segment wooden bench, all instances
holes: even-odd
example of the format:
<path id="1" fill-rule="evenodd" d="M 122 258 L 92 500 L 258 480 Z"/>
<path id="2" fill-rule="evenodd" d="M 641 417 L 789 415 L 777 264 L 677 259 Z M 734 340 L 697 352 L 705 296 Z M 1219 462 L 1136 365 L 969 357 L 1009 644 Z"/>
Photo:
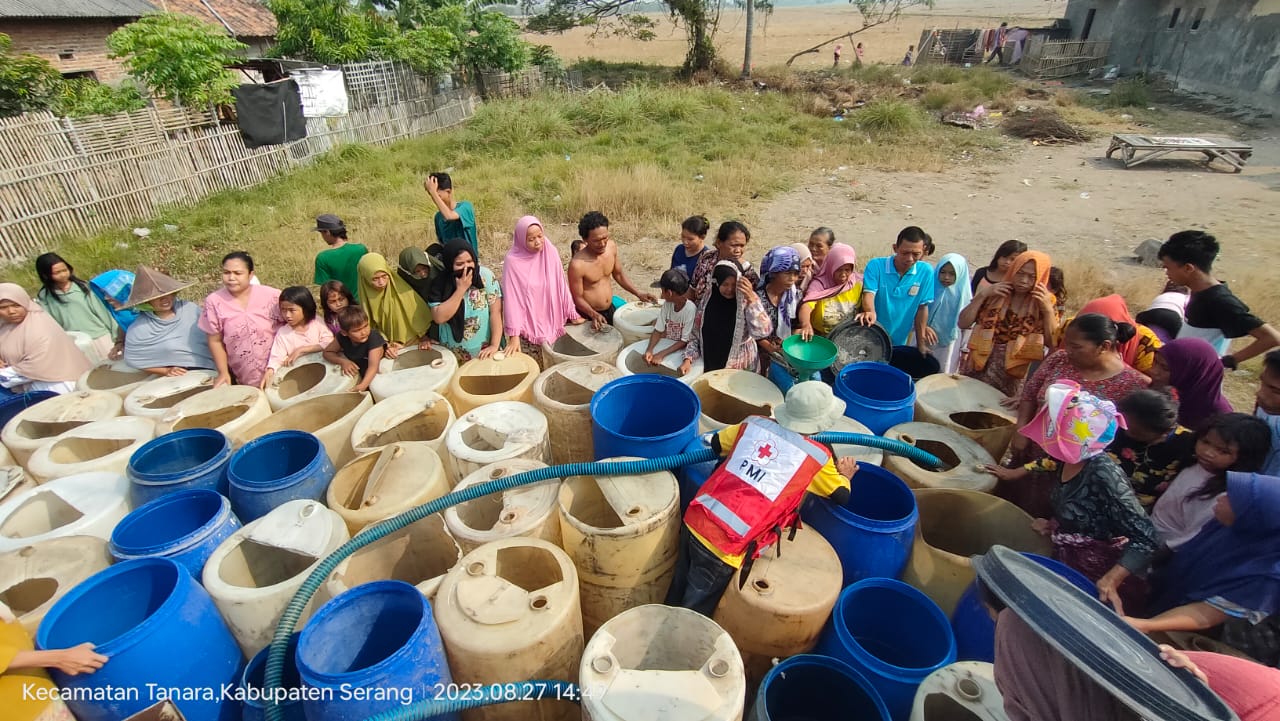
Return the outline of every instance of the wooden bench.
<path id="1" fill-rule="evenodd" d="M 1197 152 L 1206 156 L 1206 164 L 1212 163 L 1215 158 L 1222 160 L 1231 166 L 1236 173 L 1241 172 L 1252 153 L 1252 147 L 1241 142 L 1219 137 L 1207 136 L 1186 137 L 1168 136 L 1152 136 L 1133 134 L 1114 134 L 1105 156 L 1110 159 L 1117 150 L 1121 151 L 1125 168 L 1129 168 L 1175 152 Z"/>

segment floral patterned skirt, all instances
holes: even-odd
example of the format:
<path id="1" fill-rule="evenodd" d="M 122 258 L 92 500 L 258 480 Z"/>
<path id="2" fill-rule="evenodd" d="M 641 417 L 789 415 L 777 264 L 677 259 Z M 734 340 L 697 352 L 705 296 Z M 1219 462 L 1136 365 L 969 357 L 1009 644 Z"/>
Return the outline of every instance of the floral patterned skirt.
<path id="1" fill-rule="evenodd" d="M 1103 541 L 1082 534 L 1070 533 L 1053 533 L 1052 538 L 1056 558 L 1084 575 L 1095 583 L 1116 565 L 1129 541 L 1127 537 L 1121 537 Z M 1145 607 L 1149 591 L 1148 583 L 1141 577 L 1131 575 L 1117 588 L 1126 614 L 1133 615 Z"/>

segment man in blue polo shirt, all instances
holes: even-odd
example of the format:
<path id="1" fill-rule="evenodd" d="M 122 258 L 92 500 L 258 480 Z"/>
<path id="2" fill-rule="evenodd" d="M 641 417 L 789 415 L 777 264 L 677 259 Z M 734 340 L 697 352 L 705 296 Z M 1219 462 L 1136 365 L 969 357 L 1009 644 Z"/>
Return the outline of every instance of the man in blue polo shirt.
<path id="1" fill-rule="evenodd" d="M 906 345 L 913 332 L 917 347 L 925 353 L 936 340 L 936 333 L 928 327 L 928 308 L 934 299 L 934 268 L 921 261 L 929 244 L 929 237 L 920 227 L 910 226 L 901 231 L 894 245 L 894 255 L 872 259 L 866 266 L 863 281 L 862 312 L 857 317 L 859 323 L 868 326 L 879 323 L 890 336 L 893 345 Z"/>

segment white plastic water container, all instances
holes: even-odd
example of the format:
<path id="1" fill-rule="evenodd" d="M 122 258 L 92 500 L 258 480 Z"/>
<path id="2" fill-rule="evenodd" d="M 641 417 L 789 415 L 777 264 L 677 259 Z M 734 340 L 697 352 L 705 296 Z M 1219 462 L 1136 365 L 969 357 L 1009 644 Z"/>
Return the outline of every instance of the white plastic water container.
<path id="1" fill-rule="evenodd" d="M 731 636 L 710 619 L 691 610 L 660 605 L 645 605 L 627 611 L 606 622 L 590 639 L 583 651 L 579 682 L 582 689 L 582 712 L 584 721 L 651 721 L 656 718 L 708 721 L 740 721 L 743 713 L 745 688 L 744 664 Z"/>
<path id="2" fill-rule="evenodd" d="M 66 536 L 46 540 L 0 554 L 0 596 L 30 635 L 34 636 L 42 619 L 55 602 L 78 584 L 95 573 L 108 567 L 112 561 L 108 548 L 108 542 L 92 536 Z"/>
<path id="3" fill-rule="evenodd" d="M 429 599 L 434 599 L 446 574 L 457 565 L 463 555 L 461 548 L 448 531 L 441 514 L 432 514 L 376 541 L 359 549 L 339 564 L 326 580 L 323 590 L 327 598 L 334 598 L 349 589 L 376 580 L 401 580 L 415 586 Z"/>
<path id="4" fill-rule="evenodd" d="M 486 543 L 510 537 L 533 537 L 548 541 L 558 546 L 561 542 L 560 524 L 556 511 L 560 478 L 534 484 L 522 485 L 500 493 L 494 493 L 447 508 L 444 512 L 445 524 L 466 554 Z M 526 459 L 510 459 L 484 467 L 469 475 L 454 487 L 455 492 L 472 486 L 546 466 L 543 462 Z"/>
<path id="5" fill-rule="evenodd" d="M 374 406 L 373 401 L 369 394 L 348 391 L 315 397 L 296 403 L 276 412 L 256 423 L 244 432 L 245 442 L 270 433 L 285 430 L 300 430 L 312 433 L 320 440 L 335 468 L 340 468 L 354 458 L 356 454 L 351 444 L 351 434 L 360 418 Z"/>
<path id="6" fill-rule="evenodd" d="M 271 641 L 276 626 L 286 606 L 317 564 L 350 538 L 342 518 L 316 501 L 296 500 L 287 502 L 241 529 L 218 546 L 206 564 L 202 576 L 202 582 L 247 658 L 251 658 Z M 299 619 L 299 629 L 319 604 L 314 596 Z"/>
<path id="7" fill-rule="evenodd" d="M 614 311 L 613 324 L 622 335 L 627 346 L 642 340 L 647 341 L 653 331 L 661 308 L 661 304 L 642 301 L 630 301 Z"/>
<path id="8" fill-rule="evenodd" d="M 94 422 L 70 430 L 35 451 L 28 463 L 28 470 L 37 483 L 44 483 L 60 477 L 92 472 L 124 473 L 134 452 L 155 437 L 155 424 L 151 419 L 123 416 Z"/>
<path id="9" fill-rule="evenodd" d="M 78 391 L 108 391 L 124 397 L 137 388 L 155 377 L 153 374 L 133 368 L 118 360 L 99 363 L 81 375 L 76 384 Z"/>
<path id="10" fill-rule="evenodd" d="M 579 462 L 589 462 L 594 459 L 594 448 L 590 410 L 590 401 L 596 391 L 609 382 L 622 376 L 614 365 L 593 361 L 571 361 L 548 368 L 536 379 L 533 389 L 535 406 L 547 417 L 551 462 L 556 465 Z"/>
<path id="11" fill-rule="evenodd" d="M 743 370 L 722 369 L 703 373 L 690 385 L 700 398 L 701 412 L 699 426 L 702 433 L 720 430 L 728 426 L 742 423 L 749 416 L 771 417 L 774 408 L 782 404 L 784 400 L 783 393 L 770 381 L 759 373 Z"/>
<path id="12" fill-rule="evenodd" d="M 522 458 L 544 462 L 550 461 L 547 419 L 538 409 L 527 403 L 512 401 L 503 401 L 475 408 L 462 416 L 451 426 L 446 436 L 446 451 L 452 459 L 455 480 L 460 480 L 483 467 L 504 460 Z"/>
<path id="13" fill-rule="evenodd" d="M 461 415 L 472 409 L 491 403 L 503 401 L 517 401 L 532 403 L 532 384 L 542 370 L 532 357 L 524 353 L 506 353 L 500 352 L 487 359 L 475 358 L 461 365 L 451 381 L 447 395 L 456 412 Z"/>
<path id="14" fill-rule="evenodd" d="M 449 401 L 434 391 L 416 390 L 402 393 L 377 403 L 358 420 L 352 430 L 351 441 L 354 452 L 359 455 L 373 451 L 395 442 L 427 442 L 440 455 L 446 466 L 450 465 L 444 448 L 445 436 L 455 420 L 454 411 Z"/>
<path id="15" fill-rule="evenodd" d="M 677 352 L 665 357 L 660 364 L 652 365 L 644 361 L 644 354 L 649 340 L 645 339 L 624 348 L 618 355 L 617 366 L 623 375 L 646 374 L 656 374 L 676 378 L 687 384 L 691 384 L 703 373 L 703 362 L 701 358 L 692 362 L 689 373 L 682 376 L 679 369 L 683 361 L 683 352 Z M 661 352 L 675 343 L 662 338 L 655 347 L 655 352 Z"/>
<path id="16" fill-rule="evenodd" d="M 221 431 L 236 448 L 248 441 L 247 431 L 271 414 L 271 408 L 266 396 L 259 388 L 243 385 L 224 385 L 186 399 L 176 405 L 164 414 L 157 423 L 157 436 L 178 430 L 193 428 L 209 428 Z"/>
<path id="17" fill-rule="evenodd" d="M 326 492 L 326 504 L 343 518 L 352 536 L 371 523 L 403 512 L 449 493 L 452 485 L 436 452 L 426 442 L 398 442 L 358 457 L 337 471 Z"/>
<path id="18" fill-rule="evenodd" d="M 544 369 L 563 363 L 575 361 L 597 361 L 609 364 L 615 363 L 619 352 L 625 344 L 622 334 L 612 326 L 606 325 L 598 332 L 589 321 L 573 325 L 566 326 L 562 335 L 552 343 L 542 343 L 541 348 Z"/>
<path id="19" fill-rule="evenodd" d="M 435 346 L 429 349 L 403 349 L 395 359 L 383 358 L 379 367 L 379 371 L 371 383 L 369 389 L 377 403 L 403 393 L 414 391 L 432 391 L 444 395 L 459 365 L 456 356 L 446 348 Z"/>
<path id="20" fill-rule="evenodd" d="M 124 414 L 131 416 L 152 418 L 157 421 L 169 409 L 188 398 L 211 389 L 217 373 L 209 370 L 191 370 L 182 375 L 167 377 L 154 377 L 133 390 L 124 399 Z"/>
<path id="21" fill-rule="evenodd" d="M 94 472 L 60 478 L 20 494 L 0 506 L 0 552 L 10 551 L 51 539 L 69 536 L 91 536 L 108 541 L 116 524 L 132 510 L 127 477 L 122 473 Z"/>
<path id="22" fill-rule="evenodd" d="M 123 407 L 123 397 L 107 391 L 76 391 L 44 400 L 25 409 L 11 419 L 0 431 L 0 437 L 17 463 L 25 467 L 33 453 L 40 447 L 50 442 L 65 432 L 92 422 L 119 416 Z"/>
<path id="23" fill-rule="evenodd" d="M 265 390 L 266 395 L 272 411 L 278 411 L 305 400 L 330 394 L 349 391 L 358 383 L 358 379 L 344 374 L 339 366 L 324 360 L 322 353 L 314 353 L 301 356 L 290 366 L 279 368 Z"/>

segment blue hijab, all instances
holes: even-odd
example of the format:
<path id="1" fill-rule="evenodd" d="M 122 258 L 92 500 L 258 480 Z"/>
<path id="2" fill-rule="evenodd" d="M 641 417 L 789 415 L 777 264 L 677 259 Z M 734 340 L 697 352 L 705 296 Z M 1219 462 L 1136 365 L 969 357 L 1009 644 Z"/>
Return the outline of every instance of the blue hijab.
<path id="1" fill-rule="evenodd" d="M 1150 610 L 1153 615 L 1188 603 L 1207 600 L 1219 596 L 1243 608 L 1269 615 L 1280 611 L 1280 477 L 1240 472 L 1227 472 L 1227 494 L 1237 520 L 1230 526 L 1224 526 L 1215 519 L 1211 521 L 1193 538 L 1176 551 L 1171 561 L 1155 580 L 1155 591 Z"/>
<path id="2" fill-rule="evenodd" d="M 943 256 L 936 265 L 937 270 L 948 264 L 955 270 L 956 281 L 949 287 L 943 287 L 936 270 L 934 276 L 934 301 L 930 307 L 928 324 L 938 336 L 938 345 L 944 346 L 955 340 L 959 336 L 958 322 L 959 314 L 972 300 L 972 292 L 968 264 L 964 256 L 956 253 L 950 253 Z"/>

